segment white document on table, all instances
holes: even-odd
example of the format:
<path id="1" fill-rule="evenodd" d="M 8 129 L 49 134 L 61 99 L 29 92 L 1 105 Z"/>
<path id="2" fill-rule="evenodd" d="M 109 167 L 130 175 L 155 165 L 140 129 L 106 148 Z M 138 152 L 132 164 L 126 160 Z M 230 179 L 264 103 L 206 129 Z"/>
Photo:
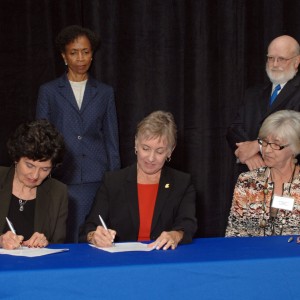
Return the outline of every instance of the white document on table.
<path id="1" fill-rule="evenodd" d="M 69 249 L 60 249 L 40 248 L 30 248 L 21 246 L 20 248 L 12 250 L 2 249 L 0 249 L 0 255 L 3 254 L 15 256 L 32 257 L 36 257 L 41 256 L 58 253 L 62 252 L 69 251 Z"/>
<path id="2" fill-rule="evenodd" d="M 90 244 L 89 245 L 98 249 L 112 253 L 122 252 L 141 251 L 147 251 L 145 252 L 151 251 L 155 249 L 155 247 L 150 248 L 149 249 L 148 244 L 144 244 L 139 242 L 129 242 L 125 243 L 115 243 L 115 246 L 109 247 L 98 247 L 94 245 Z"/>

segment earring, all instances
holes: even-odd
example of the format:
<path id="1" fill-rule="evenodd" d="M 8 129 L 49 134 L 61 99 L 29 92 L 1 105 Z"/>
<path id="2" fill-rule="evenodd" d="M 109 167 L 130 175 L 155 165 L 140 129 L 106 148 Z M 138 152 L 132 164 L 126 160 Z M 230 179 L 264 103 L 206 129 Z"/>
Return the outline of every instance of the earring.
<path id="1" fill-rule="evenodd" d="M 295 154 L 291 155 L 293 156 L 293 163 L 296 165 L 298 163 L 298 159 L 297 159 Z"/>
<path id="2" fill-rule="evenodd" d="M 65 64 L 67 67 L 68 64 L 65 60 Z"/>
<path id="3" fill-rule="evenodd" d="M 167 157 L 166 160 L 168 162 L 172 161 L 171 160 L 171 156 L 169 157 Z"/>

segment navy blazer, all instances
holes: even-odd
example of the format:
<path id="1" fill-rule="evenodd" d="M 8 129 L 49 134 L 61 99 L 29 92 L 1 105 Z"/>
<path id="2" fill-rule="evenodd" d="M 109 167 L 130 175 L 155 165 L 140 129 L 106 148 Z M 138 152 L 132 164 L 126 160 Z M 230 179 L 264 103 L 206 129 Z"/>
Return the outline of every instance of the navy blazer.
<path id="1" fill-rule="evenodd" d="M 139 214 L 137 184 L 137 165 L 135 164 L 121 170 L 106 173 L 103 182 L 96 195 L 95 200 L 85 224 L 81 227 L 79 240 L 86 243 L 88 232 L 96 230 L 96 228 L 99 224 L 99 213 L 110 228 L 116 230 L 117 234 L 115 241 L 137 241 L 139 230 Z M 163 231 L 180 230 L 184 231 L 182 243 L 192 242 L 192 238 L 197 228 L 197 221 L 195 217 L 195 190 L 192 184 L 190 175 L 173 169 L 168 167 L 163 167 L 161 174 L 158 192 L 152 222 L 150 238 L 156 240 Z"/>
<path id="2" fill-rule="evenodd" d="M 62 166 L 58 170 L 54 172 L 55 177 L 67 184 L 76 184 L 92 182 L 100 182 L 106 170 L 120 169 L 118 129 L 114 95 L 112 87 L 98 81 L 90 76 L 87 81 L 81 108 L 80 110 L 78 106 L 70 84 L 66 74 L 41 86 L 39 90 L 36 112 L 36 119 L 47 119 L 61 132 L 64 137 L 66 145 L 66 152 Z"/>
<path id="3" fill-rule="evenodd" d="M 41 185 L 37 187 L 34 222 L 34 232 L 44 233 L 49 243 L 62 243 L 65 241 L 66 233 L 66 223 L 68 212 L 68 202 L 67 189 L 66 185 L 52 178 L 47 178 Z M 12 186 L 14 175 L 14 167 L 9 168 L 5 167 L 0 167 L 0 233 L 3 233 L 5 227 L 7 214 L 8 215 L 10 203 L 12 196 Z"/>
<path id="4" fill-rule="evenodd" d="M 263 87 L 257 87 L 251 88 L 246 91 L 244 100 L 238 111 L 237 115 L 232 123 L 229 127 L 227 133 L 227 139 L 233 151 L 237 148 L 235 144 L 236 142 L 251 141 L 257 139 L 259 130 L 265 118 L 276 111 L 288 109 L 291 110 L 300 111 L 300 76 L 296 75 L 295 77 L 286 83 L 286 84 L 278 95 L 271 107 L 269 103 L 272 87 L 272 82 Z"/>

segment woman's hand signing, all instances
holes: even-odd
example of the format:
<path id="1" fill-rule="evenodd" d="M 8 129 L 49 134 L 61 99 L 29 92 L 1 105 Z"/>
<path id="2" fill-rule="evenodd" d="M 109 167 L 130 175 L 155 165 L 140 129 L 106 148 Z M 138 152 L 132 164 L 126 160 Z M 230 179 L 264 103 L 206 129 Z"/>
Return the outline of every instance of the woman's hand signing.
<path id="1" fill-rule="evenodd" d="M 10 250 L 15 249 L 20 247 L 24 238 L 23 236 L 14 234 L 12 231 L 7 231 L 6 233 L 0 236 L 0 246 L 4 249 Z"/>
<path id="2" fill-rule="evenodd" d="M 97 231 L 90 232 L 88 235 L 88 242 L 89 242 L 99 247 L 112 247 L 116 235 L 116 231 L 115 231 L 111 229 L 106 230 L 103 226 L 98 226 L 96 230 Z"/>

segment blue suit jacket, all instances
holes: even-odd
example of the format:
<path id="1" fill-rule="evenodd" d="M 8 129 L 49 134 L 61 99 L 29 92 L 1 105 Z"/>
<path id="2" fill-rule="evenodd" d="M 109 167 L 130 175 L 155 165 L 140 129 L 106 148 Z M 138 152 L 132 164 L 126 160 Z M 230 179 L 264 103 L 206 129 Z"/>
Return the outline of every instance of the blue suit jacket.
<path id="1" fill-rule="evenodd" d="M 118 129 L 113 89 L 109 86 L 96 80 L 90 76 L 87 82 L 82 103 L 81 110 L 78 106 L 70 84 L 65 73 L 63 76 L 45 84 L 40 87 L 37 104 L 36 115 L 36 119 L 47 119 L 63 134 L 66 145 L 66 154 L 62 165 L 54 174 L 54 176 L 67 184 L 74 184 L 96 182 L 100 182 L 105 171 L 112 170 L 120 168 Z"/>

